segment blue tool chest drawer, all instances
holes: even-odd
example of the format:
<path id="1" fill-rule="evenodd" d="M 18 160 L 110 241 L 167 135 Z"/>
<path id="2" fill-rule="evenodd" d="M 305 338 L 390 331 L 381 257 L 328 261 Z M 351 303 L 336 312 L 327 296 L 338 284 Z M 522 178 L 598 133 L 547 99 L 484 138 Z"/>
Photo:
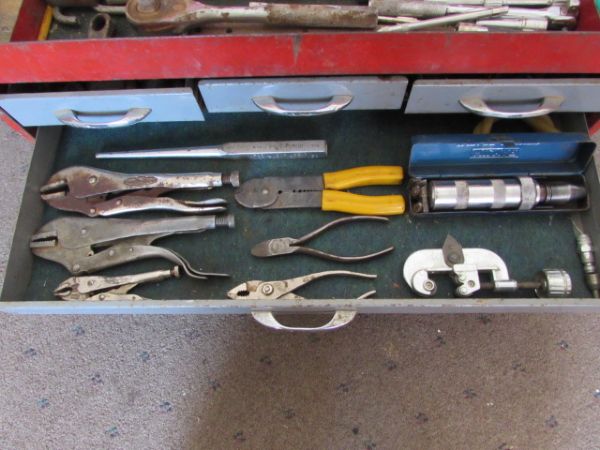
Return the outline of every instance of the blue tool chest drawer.
<path id="1" fill-rule="evenodd" d="M 131 125 L 142 122 L 187 121 L 203 121 L 203 115 L 197 100 L 191 88 L 187 87 L 175 87 L 171 88 L 96 90 L 63 92 L 23 93 L 0 94 L 0 108 L 25 127 L 63 125 L 84 128 L 105 128 Z"/>
<path id="2" fill-rule="evenodd" d="M 142 123 L 132 127 L 107 130 L 83 130 L 65 127 L 39 128 L 0 301 L 0 313 L 142 313 L 253 314 L 258 321 L 273 328 L 283 328 L 273 313 L 327 313 L 325 329 L 340 327 L 361 313 L 535 312 L 600 311 L 600 300 L 593 298 L 586 285 L 570 213 L 550 212 L 539 214 L 456 214 L 421 220 L 407 213 L 389 217 L 389 222 L 350 223 L 329 230 L 313 242 L 317 249 L 340 255 L 361 255 L 394 246 L 396 250 L 370 261 L 343 264 L 302 254 L 263 259 L 251 255 L 251 248 L 259 242 L 282 236 L 300 236 L 344 215 L 312 209 L 247 209 L 236 203 L 234 187 L 225 186 L 210 192 L 191 193 L 184 198 L 196 201 L 220 196 L 228 201 L 228 213 L 235 217 L 235 227 L 166 237 L 155 243 L 185 257 L 191 265 L 207 271 L 228 273 L 231 277 L 199 280 L 187 276 L 139 285 L 134 291 L 145 300 L 89 301 L 64 301 L 55 299 L 53 290 L 70 275 L 64 266 L 32 255 L 29 239 L 45 224 L 58 217 L 84 217 L 53 209 L 40 199 L 40 189 L 54 173 L 71 166 L 88 166 L 123 173 L 239 172 L 242 183 L 257 177 L 311 176 L 361 166 L 403 166 L 405 179 L 400 186 L 362 187 L 355 191 L 366 195 L 400 194 L 409 199 L 409 162 L 414 135 L 470 134 L 480 118 L 473 115 L 403 115 L 398 111 L 343 111 L 331 116 L 298 118 L 278 117 L 260 113 L 210 114 L 204 122 Z M 441 248 L 449 234 L 466 248 L 487 248 L 504 259 L 513 280 L 531 280 L 540 269 L 565 269 L 571 277 L 572 293 L 566 298 L 538 298 L 529 290 L 507 293 L 481 291 L 470 297 L 455 297 L 455 286 L 447 276 L 436 277 L 437 295 L 426 298 L 416 296 L 403 278 L 403 266 L 413 252 Z M 95 160 L 95 152 L 170 147 L 181 145 L 199 146 L 236 141 L 304 140 L 323 139 L 329 145 L 326 159 L 181 159 Z M 346 270 L 378 276 L 374 278 L 333 277 L 307 285 L 297 292 L 303 299 L 291 297 L 275 299 L 227 298 L 228 291 L 248 280 L 282 280 L 327 270 Z M 600 243 L 600 181 L 593 161 L 581 167 L 591 207 L 577 213 L 587 234 Z M 148 259 L 105 270 L 101 274 L 114 276 L 170 268 L 173 264 L 160 259 Z M 562 132 L 587 133 L 582 114 L 559 114 L 552 116 Z M 517 120 L 497 123 L 497 133 L 530 133 L 528 126 Z M 156 219 L 174 217 L 172 213 L 154 211 L 125 217 Z M 368 298 L 357 298 L 371 289 L 377 292 Z"/>

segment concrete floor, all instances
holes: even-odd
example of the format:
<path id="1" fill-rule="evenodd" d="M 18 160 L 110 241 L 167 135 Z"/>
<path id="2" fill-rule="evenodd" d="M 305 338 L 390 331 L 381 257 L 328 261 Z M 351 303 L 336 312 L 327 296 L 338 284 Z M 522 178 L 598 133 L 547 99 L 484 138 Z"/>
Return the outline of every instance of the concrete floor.
<path id="1" fill-rule="evenodd" d="M 600 448 L 600 361 L 597 344 L 600 339 L 600 315 L 573 315 L 362 316 L 346 329 L 326 334 L 284 334 L 267 331 L 247 317 L 213 316 L 114 316 L 24 317 L 0 315 L 0 448 L 224 448 L 455 449 L 585 449 Z M 0 268 L 4 268 L 32 147 L 2 124 L 0 128 L 0 175 L 4 181 L 0 212 Z"/>
<path id="2" fill-rule="evenodd" d="M 2 0 L 0 3 L 0 42 L 7 41 L 9 40 L 12 29 L 22 2 L 22 0 Z"/>

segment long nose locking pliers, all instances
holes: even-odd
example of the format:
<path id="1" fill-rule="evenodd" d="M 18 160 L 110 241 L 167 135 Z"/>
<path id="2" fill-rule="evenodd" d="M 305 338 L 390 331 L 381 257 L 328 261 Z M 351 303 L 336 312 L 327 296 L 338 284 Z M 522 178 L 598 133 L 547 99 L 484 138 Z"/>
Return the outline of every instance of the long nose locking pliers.
<path id="1" fill-rule="evenodd" d="M 348 276 L 362 278 L 375 279 L 378 275 L 341 270 L 333 270 L 309 274 L 299 277 L 282 280 L 267 281 L 253 280 L 245 282 L 228 291 L 227 296 L 231 299 L 247 299 L 251 300 L 266 299 L 286 299 L 299 300 L 304 298 L 292 292 L 307 284 L 320 278 L 331 276 Z M 376 291 L 370 291 L 357 298 L 366 298 L 374 294 Z"/>
<path id="2" fill-rule="evenodd" d="M 82 213 L 90 217 L 119 215 L 123 213 L 154 210 L 165 210 L 186 213 L 214 213 L 224 211 L 226 202 L 222 199 L 212 199 L 204 201 L 185 201 L 159 196 L 169 191 L 182 189 L 199 190 L 207 190 L 229 184 L 235 187 L 239 186 L 239 175 L 237 171 L 230 174 L 210 173 L 166 174 L 125 174 L 81 166 L 73 166 L 55 173 L 40 190 L 42 199 L 57 209 Z"/>
<path id="3" fill-rule="evenodd" d="M 30 248 L 35 255 L 61 264 L 73 274 L 90 273 L 129 262 L 152 258 L 164 258 L 180 266 L 187 275 L 194 278 L 204 279 L 210 276 L 228 276 L 224 274 L 206 273 L 193 268 L 187 260 L 172 250 L 152 245 L 155 240 L 175 234 L 196 233 L 219 227 L 234 228 L 234 217 L 230 215 L 224 216 L 200 216 L 153 220 L 111 219 L 95 219 L 70 217 L 56 219 L 46 224 L 31 237 Z"/>
<path id="4" fill-rule="evenodd" d="M 169 270 L 160 270 L 132 275 L 110 277 L 100 276 L 81 276 L 71 277 L 64 281 L 54 290 L 54 294 L 63 300 L 70 301 L 84 301 L 127 300 L 134 301 L 141 300 L 145 300 L 145 298 L 135 294 L 128 294 L 128 292 L 140 283 L 160 281 L 172 277 L 179 278 L 180 274 L 178 265 Z"/>
<path id="5" fill-rule="evenodd" d="M 350 263 L 363 261 L 378 257 L 393 251 L 394 245 L 380 251 L 365 255 L 357 256 L 339 256 L 331 254 L 315 249 L 307 247 L 303 247 L 302 245 L 331 228 L 345 223 L 361 221 L 374 221 L 388 223 L 389 219 L 384 217 L 374 216 L 351 216 L 341 218 L 328 223 L 317 229 L 297 239 L 288 237 L 272 239 L 264 241 L 254 246 L 251 251 L 252 255 L 259 257 L 269 257 L 297 253 L 306 254 L 338 262 Z"/>

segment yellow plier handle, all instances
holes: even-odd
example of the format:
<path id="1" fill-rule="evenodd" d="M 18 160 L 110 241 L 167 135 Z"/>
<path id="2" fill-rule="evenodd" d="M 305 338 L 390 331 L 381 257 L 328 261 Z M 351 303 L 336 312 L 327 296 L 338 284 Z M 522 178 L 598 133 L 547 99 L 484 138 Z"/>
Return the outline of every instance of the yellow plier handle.
<path id="1" fill-rule="evenodd" d="M 333 211 L 352 214 L 363 215 L 399 215 L 404 213 L 405 209 L 405 203 L 404 198 L 400 195 L 390 195 L 374 196 L 355 194 L 349 192 L 329 190 L 324 190 L 322 193 L 322 211 Z"/>
<path id="2" fill-rule="evenodd" d="M 396 215 L 403 214 L 405 210 L 404 198 L 400 195 L 369 196 L 339 191 L 357 187 L 376 185 L 400 185 L 404 174 L 401 166 L 364 166 L 335 172 L 323 173 L 324 190 L 322 194 L 322 210 L 364 215 Z"/>
<path id="3" fill-rule="evenodd" d="M 390 185 L 397 185 L 401 184 L 404 175 L 402 166 L 363 166 L 334 172 L 323 173 L 323 183 L 325 189 L 340 190 L 344 190 L 352 188 L 365 186 Z"/>

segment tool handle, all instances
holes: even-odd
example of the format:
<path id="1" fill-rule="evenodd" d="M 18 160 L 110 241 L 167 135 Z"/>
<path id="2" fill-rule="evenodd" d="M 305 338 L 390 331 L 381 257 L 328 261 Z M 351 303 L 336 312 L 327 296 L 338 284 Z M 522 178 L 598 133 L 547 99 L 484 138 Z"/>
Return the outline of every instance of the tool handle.
<path id="1" fill-rule="evenodd" d="M 258 2 L 250 2 L 250 8 L 257 8 L 264 9 L 267 14 L 266 21 L 269 25 L 284 26 L 290 26 L 336 28 L 355 28 L 374 29 L 377 25 L 377 11 L 374 7 L 363 6 L 290 4 L 277 4 Z"/>
<path id="2" fill-rule="evenodd" d="M 364 166 L 333 172 L 323 173 L 323 183 L 325 189 L 342 190 L 363 186 L 378 185 L 397 185 L 401 184 L 404 175 L 402 166 Z M 363 212 L 358 213 L 363 215 Z"/>
<path id="3" fill-rule="evenodd" d="M 343 263 L 350 263 L 366 261 L 386 254 L 391 252 L 395 249 L 394 245 L 385 249 L 379 251 L 364 255 L 356 256 L 341 256 L 328 253 L 313 248 L 307 247 L 297 247 L 297 253 L 305 254 L 332 261 Z"/>
<path id="4" fill-rule="evenodd" d="M 239 172 L 235 171 L 230 174 L 225 174 L 213 172 L 187 173 L 163 173 L 141 174 L 124 174 L 114 173 L 112 177 L 108 173 L 109 182 L 113 180 L 121 185 L 114 185 L 119 190 L 148 189 L 154 188 L 171 190 L 178 189 L 194 189 L 207 190 L 229 184 L 235 187 L 239 186 Z M 99 183 L 98 190 L 104 185 Z M 110 185 L 105 191 L 110 192 Z"/>
<path id="5" fill-rule="evenodd" d="M 251 311 L 252 316 L 257 322 L 266 327 L 276 330 L 280 330 L 300 332 L 310 332 L 334 330 L 342 327 L 350 323 L 358 313 L 355 311 L 336 311 L 331 319 L 326 324 L 315 327 L 293 327 L 282 324 L 277 320 L 272 311 Z"/>
<path id="6" fill-rule="evenodd" d="M 281 116 L 297 117 L 316 116 L 334 113 L 343 109 L 351 103 L 354 97 L 351 95 L 334 95 L 324 101 L 327 102 L 322 106 L 311 109 L 288 107 L 284 107 L 279 103 L 294 103 L 298 101 L 286 101 L 279 100 L 272 96 L 258 96 L 252 97 L 252 100 L 259 109 L 266 112 Z M 303 100 L 299 103 L 305 103 Z"/>
<path id="7" fill-rule="evenodd" d="M 388 16 L 404 16 L 420 18 L 429 17 L 437 17 L 446 15 L 448 12 L 448 5 L 444 2 L 415 1 L 413 0 L 406 1 L 390 0 L 370 0 L 369 4 L 377 9 L 379 15 Z"/>
<path id="8" fill-rule="evenodd" d="M 375 216 L 369 216 L 360 215 L 354 216 L 344 217 L 337 219 L 328 223 L 295 240 L 295 245 L 303 244 L 323 233 L 331 228 L 344 224 L 351 222 L 368 221 L 385 222 L 389 222 L 389 219 L 383 217 Z"/>
<path id="9" fill-rule="evenodd" d="M 491 117 L 507 119 L 518 119 L 544 116 L 557 111 L 565 100 L 563 96 L 548 96 L 541 99 L 535 108 L 527 111 L 511 111 L 503 110 L 490 106 L 486 100 L 480 97 L 468 97 L 459 99 L 459 103 L 467 110 L 472 113 L 486 117 Z"/>
<path id="10" fill-rule="evenodd" d="M 282 298 L 287 294 L 292 294 L 297 289 L 318 279 L 333 276 L 344 276 L 360 278 L 374 279 L 378 278 L 376 274 L 370 274 L 344 270 L 330 270 L 310 274 L 285 280 L 281 280 L 265 283 L 276 286 L 273 295 L 277 298 Z"/>
<path id="11" fill-rule="evenodd" d="M 404 213 L 405 209 L 405 202 L 403 197 L 399 195 L 369 196 L 330 190 L 324 190 L 322 194 L 322 211 L 335 211 L 344 213 L 368 215 L 399 215 Z"/>
<path id="12" fill-rule="evenodd" d="M 142 121 L 153 111 L 149 108 L 132 108 L 125 112 L 112 112 L 108 111 L 103 113 L 91 112 L 88 113 L 66 109 L 58 110 L 54 112 L 56 117 L 62 124 L 76 128 L 91 129 L 106 129 L 130 126 Z M 103 116 L 112 116 L 118 114 L 122 116 L 119 119 L 106 121 L 85 121 L 84 118 L 92 116 L 96 117 Z"/>
<path id="13" fill-rule="evenodd" d="M 86 209 L 80 208 L 74 209 L 91 217 L 101 216 L 106 217 L 114 216 L 127 213 L 149 211 L 170 211 L 189 214 L 213 214 L 226 211 L 226 201 L 218 198 L 195 202 L 175 199 L 168 197 L 149 197 L 141 195 L 126 195 L 90 205 Z M 52 200 L 48 203 L 52 204 Z"/>

